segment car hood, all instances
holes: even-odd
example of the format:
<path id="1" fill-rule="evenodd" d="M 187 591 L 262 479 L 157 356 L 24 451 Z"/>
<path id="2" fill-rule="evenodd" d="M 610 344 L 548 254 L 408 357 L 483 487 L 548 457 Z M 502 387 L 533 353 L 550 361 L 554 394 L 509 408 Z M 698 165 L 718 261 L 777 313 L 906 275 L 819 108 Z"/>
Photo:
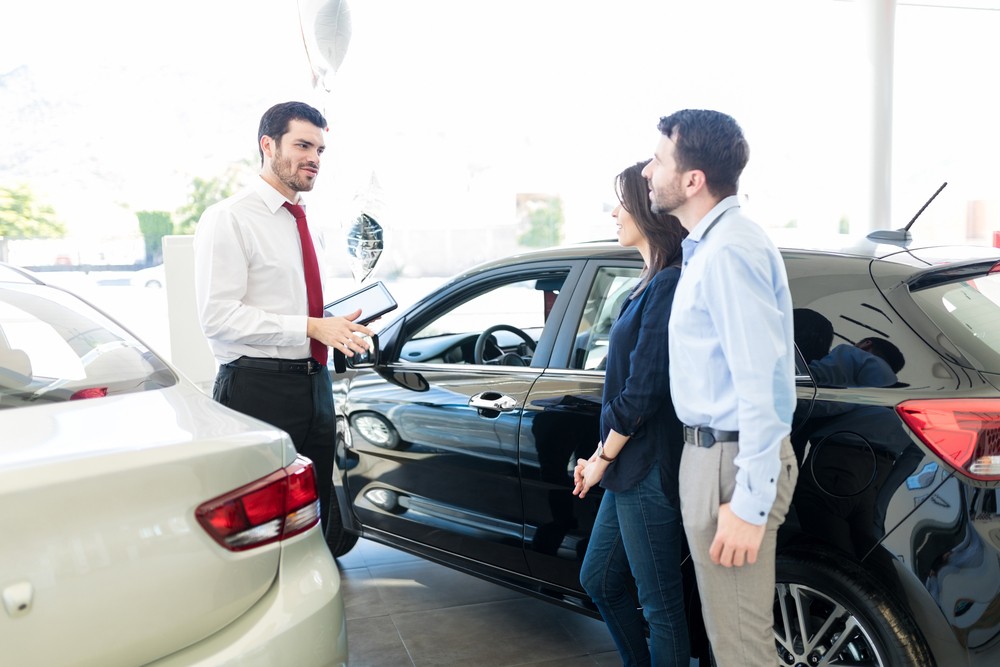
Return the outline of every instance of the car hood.
<path id="1" fill-rule="evenodd" d="M 0 536 L 0 593 L 28 602 L 26 609 L 5 603 L 0 616 L 0 638 L 5 664 L 139 665 L 169 654 L 212 634 L 236 619 L 265 594 L 277 574 L 281 546 L 274 544 L 241 553 L 230 553 L 215 543 L 195 519 L 195 509 L 206 501 L 274 472 L 294 460 L 295 450 L 285 433 L 221 406 L 185 382 L 169 388 L 103 398 L 0 410 Z"/>

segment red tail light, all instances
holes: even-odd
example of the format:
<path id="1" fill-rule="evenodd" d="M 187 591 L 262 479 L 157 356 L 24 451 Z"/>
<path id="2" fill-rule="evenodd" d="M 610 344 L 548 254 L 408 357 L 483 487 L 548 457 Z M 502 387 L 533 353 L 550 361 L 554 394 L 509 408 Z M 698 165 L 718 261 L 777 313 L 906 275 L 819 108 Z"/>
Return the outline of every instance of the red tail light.
<path id="1" fill-rule="evenodd" d="M 89 388 L 80 390 L 75 392 L 71 395 L 69 400 L 74 400 L 104 397 L 107 395 L 108 387 L 96 387 L 94 388 Z"/>
<path id="2" fill-rule="evenodd" d="M 897 412 L 914 433 L 942 459 L 970 478 L 985 481 L 1000 481 L 1000 399 L 942 399 L 905 401 L 896 407 Z"/>
<path id="3" fill-rule="evenodd" d="M 220 545 L 232 551 L 241 551 L 291 537 L 308 529 L 319 521 L 319 504 L 313 464 L 307 459 L 299 457 L 293 464 L 261 479 L 202 504 L 195 512 L 197 520 Z"/>

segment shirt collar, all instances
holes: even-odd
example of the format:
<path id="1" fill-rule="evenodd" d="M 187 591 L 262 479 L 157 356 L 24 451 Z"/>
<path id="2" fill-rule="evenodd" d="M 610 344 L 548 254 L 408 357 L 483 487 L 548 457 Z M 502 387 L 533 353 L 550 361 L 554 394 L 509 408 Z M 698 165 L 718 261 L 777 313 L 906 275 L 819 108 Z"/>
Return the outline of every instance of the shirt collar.
<path id="1" fill-rule="evenodd" d="M 261 177 L 259 176 L 253 183 L 252 187 L 262 199 L 270 211 L 274 214 L 288 199 Z M 306 203 L 300 195 L 297 202 L 290 202 L 305 206 Z"/>
<path id="2" fill-rule="evenodd" d="M 738 195 L 731 195 L 718 202 L 698 223 L 691 231 L 686 239 L 696 243 L 700 242 L 715 222 L 731 209 L 740 207 Z"/>

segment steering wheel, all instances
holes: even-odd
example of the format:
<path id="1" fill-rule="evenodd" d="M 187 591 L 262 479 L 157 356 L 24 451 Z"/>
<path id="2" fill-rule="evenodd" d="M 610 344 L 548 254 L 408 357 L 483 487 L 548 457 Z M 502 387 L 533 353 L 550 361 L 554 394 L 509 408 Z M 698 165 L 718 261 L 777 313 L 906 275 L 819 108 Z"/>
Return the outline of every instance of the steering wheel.
<path id="1" fill-rule="evenodd" d="M 488 328 L 481 333 L 476 340 L 474 351 L 474 364 L 524 366 L 528 365 L 523 357 L 515 353 L 505 352 L 499 356 L 486 360 L 484 356 L 486 345 L 494 332 L 503 330 L 515 334 L 523 340 L 529 352 L 533 354 L 536 347 L 535 341 L 525 332 L 511 325 L 499 324 Z M 494 342 L 493 347 L 498 347 Z"/>

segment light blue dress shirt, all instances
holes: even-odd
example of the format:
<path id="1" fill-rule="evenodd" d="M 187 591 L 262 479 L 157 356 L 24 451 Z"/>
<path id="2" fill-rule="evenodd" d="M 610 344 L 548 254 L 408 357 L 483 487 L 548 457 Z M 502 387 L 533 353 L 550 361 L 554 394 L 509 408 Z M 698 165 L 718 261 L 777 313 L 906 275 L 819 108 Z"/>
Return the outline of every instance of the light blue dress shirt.
<path id="1" fill-rule="evenodd" d="M 739 432 L 739 451 L 735 460 L 738 470 L 730 509 L 743 520 L 758 525 L 765 523 L 776 495 L 781 442 L 789 433 L 795 402 L 792 304 L 784 265 L 778 250 L 762 229 L 742 214 L 737 195 L 724 198 L 699 222 L 683 242 L 683 270 L 676 290 L 669 328 L 670 384 L 676 413 L 684 424 Z"/>

